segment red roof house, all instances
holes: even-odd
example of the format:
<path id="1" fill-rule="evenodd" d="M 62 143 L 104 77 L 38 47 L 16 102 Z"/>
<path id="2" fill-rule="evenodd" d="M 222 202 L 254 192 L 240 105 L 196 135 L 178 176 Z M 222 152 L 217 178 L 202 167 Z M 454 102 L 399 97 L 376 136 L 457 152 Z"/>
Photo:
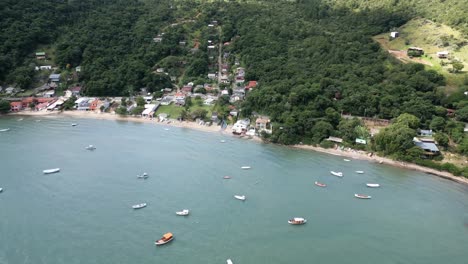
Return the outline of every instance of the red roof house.
<path id="1" fill-rule="evenodd" d="M 257 81 L 249 81 L 247 85 L 246 84 L 245 89 L 249 90 L 257 86 Z"/>
<path id="2" fill-rule="evenodd" d="M 10 110 L 13 111 L 19 111 L 23 109 L 22 104 L 22 102 L 11 102 L 10 105 Z"/>
<path id="3" fill-rule="evenodd" d="M 99 99 L 95 99 L 95 100 L 91 102 L 89 109 L 92 111 L 94 111 L 98 109 L 98 104 L 99 106 L 100 101 Z"/>

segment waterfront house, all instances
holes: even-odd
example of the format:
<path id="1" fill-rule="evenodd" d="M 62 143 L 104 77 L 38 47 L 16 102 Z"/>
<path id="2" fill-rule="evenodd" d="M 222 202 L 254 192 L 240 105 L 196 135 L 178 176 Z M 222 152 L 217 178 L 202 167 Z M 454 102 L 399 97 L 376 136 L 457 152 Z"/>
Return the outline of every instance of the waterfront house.
<path id="1" fill-rule="evenodd" d="M 100 100 L 98 99 L 94 99 L 96 100 L 91 101 L 89 108 L 89 110 L 94 111 L 95 111 L 100 108 L 98 108 L 100 104 Z"/>
<path id="2" fill-rule="evenodd" d="M 155 112 L 159 106 L 159 102 L 155 103 L 157 104 L 147 104 L 143 107 L 145 107 L 145 110 L 141 113 L 142 117 L 148 117 L 152 118 Z"/>
<path id="3" fill-rule="evenodd" d="M 342 143 L 343 141 L 343 139 L 336 137 L 328 136 L 330 137 L 325 140 L 337 143 Z"/>
<path id="4" fill-rule="evenodd" d="M 61 106 L 63 105 L 64 101 L 62 100 L 58 100 L 50 104 L 47 108 L 48 111 L 58 110 L 60 107 Z"/>
<path id="5" fill-rule="evenodd" d="M 22 102 L 11 102 L 10 105 L 10 110 L 13 112 L 21 111 L 23 109 L 22 104 Z"/>
<path id="6" fill-rule="evenodd" d="M 250 119 L 241 119 L 243 120 L 239 120 L 233 125 L 232 129 L 232 133 L 238 135 L 239 135 L 246 132 L 248 127 L 249 127 L 250 123 Z"/>
<path id="7" fill-rule="evenodd" d="M 432 140 L 432 142 L 428 140 L 423 140 L 415 137 L 413 140 L 414 144 L 418 147 L 422 149 L 424 151 L 424 155 L 428 156 L 432 156 L 439 155 L 440 153 L 440 151 L 436 145 Z"/>
<path id="8" fill-rule="evenodd" d="M 60 74 L 51 74 L 49 77 L 49 81 L 52 82 L 59 83 L 60 81 Z"/>
<path id="9" fill-rule="evenodd" d="M 22 106 L 22 108 L 28 108 L 31 103 L 38 104 L 44 103 L 48 104 L 54 100 L 53 98 L 35 97 L 26 97 L 28 98 L 24 98 L 21 100 Z"/>
<path id="10" fill-rule="evenodd" d="M 255 126 L 259 131 L 267 130 L 270 130 L 270 119 L 267 117 L 259 117 L 256 119 Z"/>
<path id="11" fill-rule="evenodd" d="M 36 111 L 40 111 L 46 109 L 49 104 L 48 102 L 44 102 L 46 103 L 41 103 L 37 104 L 34 108 Z"/>

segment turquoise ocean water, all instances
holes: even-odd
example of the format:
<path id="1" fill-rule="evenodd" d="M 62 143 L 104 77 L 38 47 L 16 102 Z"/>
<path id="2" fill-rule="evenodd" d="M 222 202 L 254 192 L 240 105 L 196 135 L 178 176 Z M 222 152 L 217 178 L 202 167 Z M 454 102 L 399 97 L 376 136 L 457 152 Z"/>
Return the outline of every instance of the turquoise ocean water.
<path id="1" fill-rule="evenodd" d="M 341 157 L 252 142 L 212 133 L 202 132 L 153 124 L 53 117 L 26 117 L 20 122 L 17 117 L 0 118 L 0 128 L 11 128 L 9 132 L 0 132 L 0 185 L 4 190 L 0 195 L 0 263 L 16 264 L 131 263 L 225 263 L 229 257 L 237 264 L 276 263 L 377 263 L 466 264 L 468 259 L 468 187 L 427 174 L 363 161 L 344 162 Z M 166 232 L 172 232 L 176 239 L 168 245 L 156 247 L 153 242 Z M 291 226 L 286 221 L 295 216 L 308 218 L 308 224 L 301 226 Z M 61 173 L 44 175 L 41 170 L 61 167 Z M 373 195 L 371 200 L 354 199 L 354 193 Z M 366 188 L 365 182 L 378 182 L 383 187 L 376 189 Z M 132 210 L 131 205 L 146 202 L 149 206 L 140 210 Z M 189 217 L 176 216 L 175 211 L 191 209 Z M 329 170 L 343 171 L 343 179 L 330 175 Z M 146 172 L 151 176 L 146 180 L 137 180 L 136 175 Z M 329 185 L 326 189 L 314 185 L 316 179 Z M 232 198 L 237 194 L 247 195 L 244 202 Z M 90 143 L 98 148 L 92 152 L 84 149 Z M 251 166 L 252 170 L 241 170 L 240 166 Z M 231 180 L 222 180 L 225 175 L 233 176 Z M 355 170 L 363 170 L 366 174 L 356 174 Z M 75 128 L 70 123 L 79 123 Z"/>

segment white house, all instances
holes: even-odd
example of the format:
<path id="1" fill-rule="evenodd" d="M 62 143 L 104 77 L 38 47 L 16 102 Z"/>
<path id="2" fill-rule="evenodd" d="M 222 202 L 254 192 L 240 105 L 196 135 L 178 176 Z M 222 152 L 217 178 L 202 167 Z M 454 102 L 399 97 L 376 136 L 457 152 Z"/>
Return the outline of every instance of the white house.
<path id="1" fill-rule="evenodd" d="M 441 52 L 437 52 L 437 57 L 440 58 L 447 58 L 449 54 L 449 52 L 447 51 L 439 51 Z"/>
<path id="2" fill-rule="evenodd" d="M 390 35 L 391 38 L 397 38 L 399 36 L 399 32 L 393 31 L 395 32 L 391 32 Z"/>
<path id="3" fill-rule="evenodd" d="M 240 120 L 235 123 L 232 128 L 232 133 L 235 134 L 240 134 L 247 131 L 247 129 L 250 123 L 250 120 L 248 119 L 242 119 L 244 120 Z"/>
<path id="4" fill-rule="evenodd" d="M 215 100 L 212 98 L 208 98 L 204 101 L 204 105 L 213 105 L 213 104 Z"/>

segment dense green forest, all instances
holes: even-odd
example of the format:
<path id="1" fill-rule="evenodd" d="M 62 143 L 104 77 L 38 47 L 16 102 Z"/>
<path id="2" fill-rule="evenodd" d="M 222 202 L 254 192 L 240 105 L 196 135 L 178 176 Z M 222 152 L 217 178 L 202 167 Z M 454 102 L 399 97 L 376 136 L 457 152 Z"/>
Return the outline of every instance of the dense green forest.
<path id="1" fill-rule="evenodd" d="M 467 137 L 463 133 L 463 126 L 455 121 L 468 122 L 468 101 L 463 92 L 467 90 L 468 78 L 464 86 L 448 97 L 444 90 L 445 78 L 434 71 L 426 70 L 421 64 L 403 64 L 393 59 L 370 38 L 399 26 L 416 16 L 425 16 L 466 30 L 466 4 L 462 1 L 412 1 L 308 0 L 286 1 L 223 1 L 141 0 L 19 1 L 7 0 L 0 3 L 0 26 L 4 29 L 0 33 L 0 83 L 15 83 L 23 88 L 31 86 L 33 75 L 34 53 L 39 46 L 47 46 L 54 51 L 54 60 L 63 74 L 70 74 L 76 65 L 83 67 L 78 80 L 85 88 L 85 94 L 98 96 L 111 95 L 129 96 L 143 87 L 152 92 L 171 86 L 170 76 L 177 76 L 181 82 L 195 80 L 202 84 L 209 69 L 213 69 L 205 43 L 210 40 L 233 43 L 225 49 L 239 59 L 246 70 L 246 80 L 259 80 L 259 87 L 249 93 L 241 108 L 241 115 L 248 116 L 255 112 L 269 115 L 273 122 L 273 133 L 267 140 L 283 144 L 304 143 L 319 143 L 328 136 L 341 136 L 351 140 L 356 134 L 349 135 L 349 127 L 358 126 L 340 118 L 341 113 L 361 116 L 391 119 L 406 113 L 413 115 L 420 121 L 419 128 L 433 128 L 459 146 L 458 151 L 466 154 Z M 220 22 L 222 36 L 208 29 L 207 24 L 214 19 Z M 456 120 L 447 118 L 446 108 L 456 109 Z M 169 75 L 154 73 L 158 67 L 170 68 Z M 203 43 L 195 53 L 192 49 L 196 42 Z M 152 39 L 159 35 L 164 39 L 157 44 Z"/>

